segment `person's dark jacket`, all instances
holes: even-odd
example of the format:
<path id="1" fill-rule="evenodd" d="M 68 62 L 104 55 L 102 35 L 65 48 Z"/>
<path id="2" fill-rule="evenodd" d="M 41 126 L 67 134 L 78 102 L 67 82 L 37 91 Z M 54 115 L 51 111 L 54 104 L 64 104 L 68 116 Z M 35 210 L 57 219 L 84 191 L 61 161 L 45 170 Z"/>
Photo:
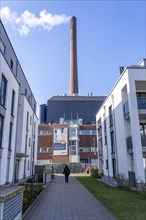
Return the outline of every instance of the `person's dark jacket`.
<path id="1" fill-rule="evenodd" d="M 63 174 L 66 175 L 70 175 L 70 170 L 68 166 L 66 165 L 64 168 Z"/>

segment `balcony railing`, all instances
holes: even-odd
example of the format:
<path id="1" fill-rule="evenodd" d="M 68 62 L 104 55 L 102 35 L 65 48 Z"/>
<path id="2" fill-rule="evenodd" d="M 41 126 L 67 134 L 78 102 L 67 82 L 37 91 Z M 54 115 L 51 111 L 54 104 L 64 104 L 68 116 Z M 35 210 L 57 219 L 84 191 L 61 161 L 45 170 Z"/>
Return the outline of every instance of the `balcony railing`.
<path id="1" fill-rule="evenodd" d="M 146 147 L 146 135 L 141 135 L 141 137 L 142 147 Z"/>
<path id="2" fill-rule="evenodd" d="M 138 109 L 146 109 L 146 98 L 138 97 L 137 100 L 138 105 Z"/>

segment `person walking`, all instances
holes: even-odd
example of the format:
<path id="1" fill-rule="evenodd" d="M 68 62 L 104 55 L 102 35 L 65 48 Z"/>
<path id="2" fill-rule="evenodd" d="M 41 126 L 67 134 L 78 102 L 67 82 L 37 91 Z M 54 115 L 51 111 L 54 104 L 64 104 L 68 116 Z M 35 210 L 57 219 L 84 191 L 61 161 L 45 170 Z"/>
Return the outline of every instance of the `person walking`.
<path id="1" fill-rule="evenodd" d="M 70 174 L 70 170 L 68 166 L 66 165 L 65 165 L 63 173 L 65 176 L 65 182 L 68 183 L 68 178 Z"/>

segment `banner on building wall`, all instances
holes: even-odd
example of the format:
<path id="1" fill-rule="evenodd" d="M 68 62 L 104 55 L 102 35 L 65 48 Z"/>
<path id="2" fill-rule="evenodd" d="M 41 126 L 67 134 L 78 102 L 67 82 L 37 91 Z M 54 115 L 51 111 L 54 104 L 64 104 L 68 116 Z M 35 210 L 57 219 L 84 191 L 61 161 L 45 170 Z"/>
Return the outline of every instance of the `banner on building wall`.
<path id="1" fill-rule="evenodd" d="M 54 131 L 54 155 L 67 155 L 67 128 L 55 128 Z"/>

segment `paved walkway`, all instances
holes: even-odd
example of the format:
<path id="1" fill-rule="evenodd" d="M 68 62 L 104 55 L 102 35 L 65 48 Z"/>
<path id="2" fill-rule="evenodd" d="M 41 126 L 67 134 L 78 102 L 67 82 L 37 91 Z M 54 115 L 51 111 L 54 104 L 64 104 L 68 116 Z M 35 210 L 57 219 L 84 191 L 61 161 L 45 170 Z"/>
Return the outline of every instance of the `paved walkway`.
<path id="1" fill-rule="evenodd" d="M 69 177 L 69 183 L 65 183 L 63 175 L 57 175 L 54 180 L 53 180 L 42 194 L 35 204 L 23 219 L 24 220 L 115 220 L 116 218 L 112 215 L 108 211 L 81 183 L 74 177 L 72 176 Z"/>

